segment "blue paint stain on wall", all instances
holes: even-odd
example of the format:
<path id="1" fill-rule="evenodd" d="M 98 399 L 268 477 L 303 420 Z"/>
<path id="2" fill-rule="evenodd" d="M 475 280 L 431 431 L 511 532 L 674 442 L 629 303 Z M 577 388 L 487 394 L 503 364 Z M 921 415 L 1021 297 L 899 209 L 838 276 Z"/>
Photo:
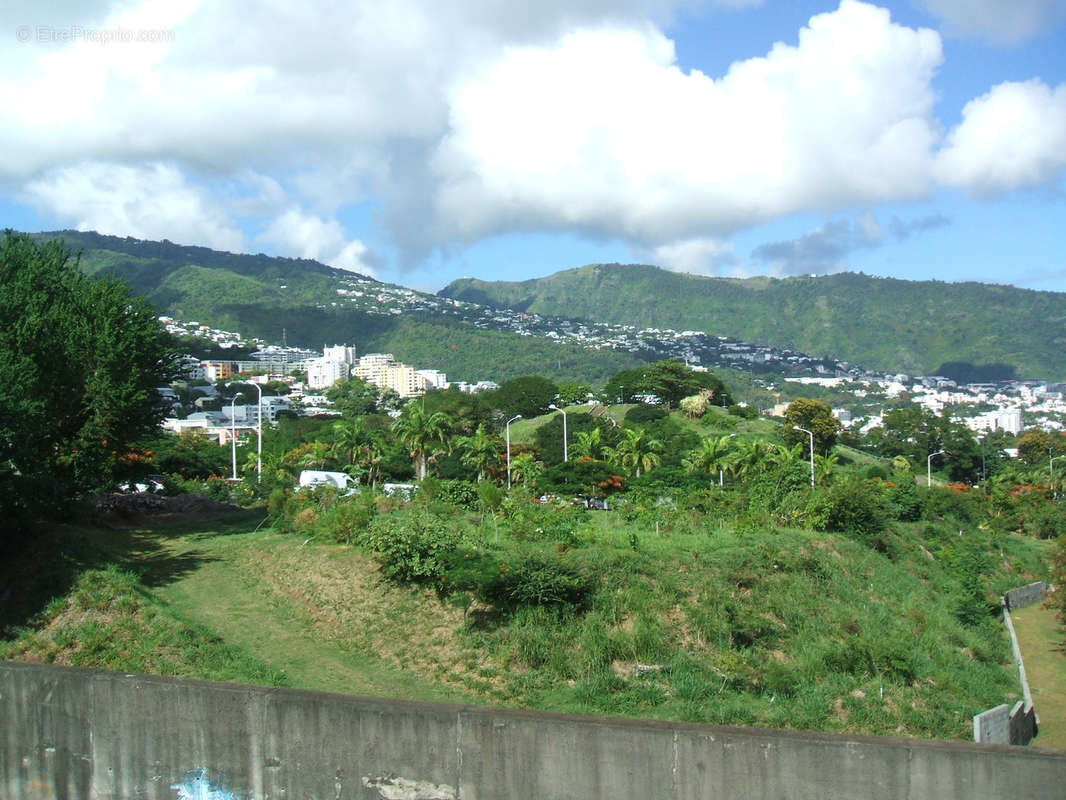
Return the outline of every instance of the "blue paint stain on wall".
<path id="1" fill-rule="evenodd" d="M 171 789 L 177 790 L 177 800 L 253 800 L 250 798 L 243 798 L 223 789 L 223 774 L 219 775 L 217 782 L 213 782 L 209 778 L 207 769 L 200 769 L 187 771 L 183 782 L 171 785 Z"/>

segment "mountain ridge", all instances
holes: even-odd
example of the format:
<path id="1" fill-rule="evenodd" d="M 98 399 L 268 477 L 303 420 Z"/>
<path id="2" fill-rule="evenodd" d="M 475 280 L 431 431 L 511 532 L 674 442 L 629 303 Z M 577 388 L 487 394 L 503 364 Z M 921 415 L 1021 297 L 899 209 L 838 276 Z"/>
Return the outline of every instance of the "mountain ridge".
<path id="1" fill-rule="evenodd" d="M 849 273 L 812 277 L 718 278 L 677 273 L 649 265 L 593 264 L 522 282 L 458 279 L 440 290 L 438 296 L 541 314 L 558 314 L 565 309 L 567 316 L 648 327 L 692 329 L 836 358 L 881 370 L 933 375 L 945 362 L 1004 363 L 1016 367 L 1019 373 L 1061 380 L 1066 377 L 1066 294 L 974 282 L 911 281 Z"/>

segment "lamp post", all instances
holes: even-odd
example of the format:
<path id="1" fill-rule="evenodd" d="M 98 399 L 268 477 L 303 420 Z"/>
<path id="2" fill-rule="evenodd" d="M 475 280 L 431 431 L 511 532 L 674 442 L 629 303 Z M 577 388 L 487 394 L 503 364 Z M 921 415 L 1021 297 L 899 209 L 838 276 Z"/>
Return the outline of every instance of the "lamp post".
<path id="1" fill-rule="evenodd" d="M 810 480 L 812 489 L 815 485 L 814 445 L 814 435 L 812 431 L 798 426 L 794 426 L 794 429 L 808 434 L 810 438 L 810 447 L 809 451 L 810 467 Z"/>
<path id="2" fill-rule="evenodd" d="M 927 458 L 927 488 L 931 488 L 931 462 L 932 458 L 938 455 L 944 454 L 946 452 L 942 449 L 930 454 Z"/>
<path id="3" fill-rule="evenodd" d="M 568 461 L 568 447 L 567 424 L 567 414 L 563 409 L 554 404 L 552 404 L 547 407 L 550 409 L 559 411 L 562 415 L 563 421 L 563 449 L 564 463 Z"/>
<path id="4" fill-rule="evenodd" d="M 522 415 L 518 414 L 507 421 L 505 425 L 506 437 L 506 453 L 507 475 L 507 486 L 509 490 L 511 487 L 511 459 L 510 436 L 509 430 L 510 424 L 516 420 L 521 419 Z"/>
<path id="5" fill-rule="evenodd" d="M 257 483 L 261 482 L 261 461 L 262 439 L 262 389 L 258 383 L 252 383 L 258 392 L 257 419 Z"/>
<path id="6" fill-rule="evenodd" d="M 238 397 L 242 397 L 242 393 L 237 393 L 231 400 L 231 439 L 232 479 L 234 482 L 238 480 L 237 476 L 236 459 L 236 436 L 235 413 L 235 402 Z"/>
<path id="7" fill-rule="evenodd" d="M 1054 461 L 1066 456 L 1062 455 L 1051 457 L 1050 454 L 1050 449 L 1049 451 L 1050 484 L 1053 493 L 1054 491 L 1054 472 L 1053 465 Z"/>

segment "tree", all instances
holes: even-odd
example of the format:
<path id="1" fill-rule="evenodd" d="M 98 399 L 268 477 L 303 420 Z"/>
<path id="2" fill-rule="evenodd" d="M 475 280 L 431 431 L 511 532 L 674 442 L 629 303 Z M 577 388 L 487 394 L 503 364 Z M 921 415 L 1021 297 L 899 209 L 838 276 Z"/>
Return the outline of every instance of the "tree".
<path id="1" fill-rule="evenodd" d="M 623 436 L 616 446 L 607 453 L 609 461 L 637 477 L 650 471 L 661 464 L 662 459 L 659 454 L 663 449 L 662 442 L 649 436 L 645 431 L 639 428 L 624 428 Z"/>
<path id="2" fill-rule="evenodd" d="M 413 462 L 416 476 L 419 481 L 426 478 L 428 462 L 435 453 L 431 450 L 434 441 L 444 446 L 449 438 L 452 422 L 448 416 L 441 412 L 427 413 L 419 401 L 408 403 L 401 416 L 396 419 L 392 425 L 392 430 L 407 449 Z"/>
<path id="3" fill-rule="evenodd" d="M 574 405 L 583 404 L 588 401 L 588 397 L 592 390 L 591 387 L 586 384 L 575 382 L 566 382 L 559 385 L 558 392 L 560 404 L 565 405 Z"/>
<path id="4" fill-rule="evenodd" d="M 841 428 L 839 420 L 833 416 L 831 408 L 823 402 L 806 398 L 796 398 L 787 408 L 784 415 L 785 420 L 784 437 L 789 446 L 801 444 L 804 456 L 809 457 L 810 437 L 807 433 L 796 429 L 803 428 L 813 433 L 815 453 L 827 454 L 835 444 L 837 436 Z"/>
<path id="5" fill-rule="evenodd" d="M 1039 467 L 1049 464 L 1049 458 L 1060 453 L 1061 447 L 1060 442 L 1061 438 L 1039 429 L 1027 430 L 1017 441 L 1018 459 L 1030 467 Z"/>
<path id="6" fill-rule="evenodd" d="M 679 403 L 679 407 L 690 419 L 698 419 L 706 414 L 710 404 L 707 398 L 702 395 L 691 395 L 681 399 Z"/>
<path id="7" fill-rule="evenodd" d="M 726 435 L 716 437 L 707 437 L 701 440 L 700 445 L 690 453 L 682 462 L 686 472 L 713 475 L 720 474 L 729 468 L 733 442 L 733 437 Z"/>
<path id="8" fill-rule="evenodd" d="M 486 399 L 509 418 L 517 414 L 528 418 L 548 413 L 548 406 L 555 402 L 558 394 L 558 388 L 550 379 L 534 375 L 521 377 L 506 381 Z"/>
<path id="9" fill-rule="evenodd" d="M 596 427 L 587 431 L 580 431 L 575 434 L 575 441 L 570 447 L 570 452 L 577 458 L 584 458 L 592 460 L 601 460 L 605 453 L 606 445 L 603 440 L 601 427 Z"/>
<path id="10" fill-rule="evenodd" d="M 620 371 L 608 381 L 602 393 L 605 403 L 631 403 L 640 395 L 655 395 L 666 408 L 676 407 L 683 398 L 692 395 L 701 394 L 708 398 L 710 404 L 724 406 L 732 404 L 733 400 L 726 386 L 712 373 L 697 371 L 677 360 L 665 360 L 649 364 L 645 367 Z"/>
<path id="11" fill-rule="evenodd" d="M 347 419 L 375 413 L 378 409 L 382 398 L 382 390 L 375 385 L 356 377 L 339 380 L 329 387 L 325 389 L 324 394 Z"/>
<path id="12" fill-rule="evenodd" d="M 23 509 L 32 485 L 48 485 L 58 498 L 111 484 L 132 444 L 154 433 L 166 411 L 156 387 L 167 385 L 177 374 L 177 355 L 173 342 L 146 301 L 131 296 L 128 286 L 114 278 L 94 279 L 81 274 L 77 260 L 58 241 L 40 245 L 28 236 L 6 232 L 0 252 L 0 506 L 10 501 Z"/>
<path id="13" fill-rule="evenodd" d="M 343 455 L 344 470 L 355 470 L 364 474 L 369 485 L 374 488 L 380 475 L 380 468 L 385 446 L 383 432 L 376 429 L 367 422 L 367 416 L 354 419 L 344 419 L 333 424 L 333 449 Z"/>
<path id="14" fill-rule="evenodd" d="M 463 453 L 462 459 L 463 463 L 477 471 L 477 482 L 481 482 L 494 465 L 498 464 L 500 455 L 503 450 L 503 444 L 498 437 L 489 432 L 485 425 L 481 424 L 473 435 L 461 438 L 459 445 Z"/>

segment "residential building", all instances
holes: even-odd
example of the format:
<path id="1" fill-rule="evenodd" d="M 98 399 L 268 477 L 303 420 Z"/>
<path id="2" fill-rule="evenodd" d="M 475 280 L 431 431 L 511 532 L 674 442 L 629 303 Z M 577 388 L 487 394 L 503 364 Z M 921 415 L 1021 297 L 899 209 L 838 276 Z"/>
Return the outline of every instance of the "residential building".
<path id="1" fill-rule="evenodd" d="M 367 354 L 359 359 L 352 372 L 354 376 L 383 388 L 392 389 L 402 398 L 423 394 L 427 386 L 427 380 L 416 369 L 395 360 L 392 354 Z"/>
<path id="2" fill-rule="evenodd" d="M 232 362 L 218 362 L 202 361 L 201 365 L 203 369 L 203 379 L 209 382 L 214 383 L 231 378 L 234 373 Z"/>

